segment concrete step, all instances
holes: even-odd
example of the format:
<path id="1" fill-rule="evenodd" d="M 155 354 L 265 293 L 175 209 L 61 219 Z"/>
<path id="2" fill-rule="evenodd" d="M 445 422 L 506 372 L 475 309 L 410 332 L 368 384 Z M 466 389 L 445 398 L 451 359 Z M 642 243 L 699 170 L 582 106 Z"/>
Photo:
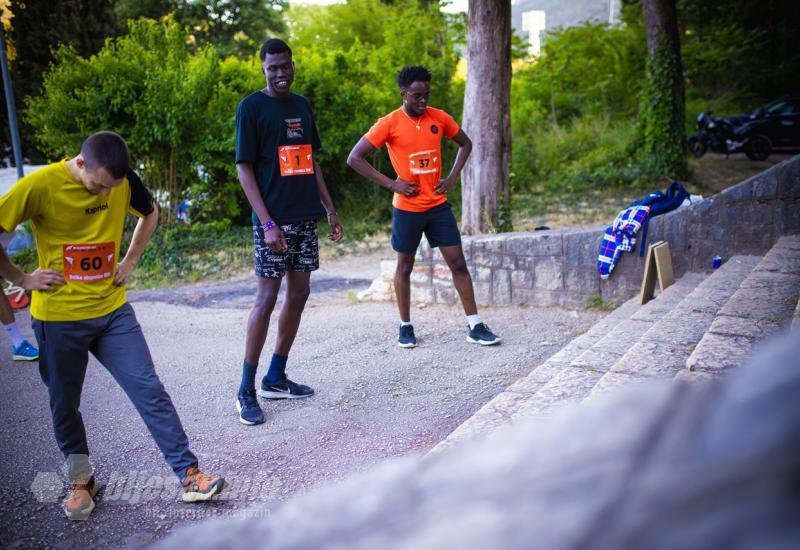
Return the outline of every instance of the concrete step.
<path id="1" fill-rule="evenodd" d="M 654 324 L 681 302 L 686 295 L 692 292 L 705 277 L 703 274 L 689 273 L 677 281 L 657 297 L 634 311 L 629 317 L 594 341 L 591 347 L 579 355 L 567 365 L 558 369 L 549 380 L 532 395 L 519 403 L 511 419 L 545 412 L 554 406 L 578 402 L 585 398 L 599 380 L 627 351 Z"/>
<path id="2" fill-rule="evenodd" d="M 795 313 L 800 293 L 800 235 L 782 236 L 746 278 L 724 306 L 720 310 L 708 330 L 687 360 L 686 365 L 690 371 L 719 375 L 742 364 L 750 355 L 755 344 L 790 325 Z"/>
<path id="3" fill-rule="evenodd" d="M 589 348 L 600 338 L 612 331 L 622 322 L 627 319 L 640 308 L 639 299 L 636 297 L 624 303 L 591 327 L 588 331 L 574 339 L 540 365 L 488 402 L 457 428 L 445 439 L 432 449 L 431 453 L 439 452 L 458 443 L 493 431 L 510 420 L 511 412 L 516 409 L 518 403 L 530 397 L 556 373 Z"/>
<path id="4" fill-rule="evenodd" d="M 713 321 L 717 313 L 725 304 L 747 276 L 762 259 L 757 256 L 735 256 L 706 278 L 673 309 L 648 329 L 641 337 L 600 379 L 588 397 L 594 397 L 619 386 L 649 378 L 660 378 L 671 379 L 680 371 L 685 369 L 686 361 Z"/>

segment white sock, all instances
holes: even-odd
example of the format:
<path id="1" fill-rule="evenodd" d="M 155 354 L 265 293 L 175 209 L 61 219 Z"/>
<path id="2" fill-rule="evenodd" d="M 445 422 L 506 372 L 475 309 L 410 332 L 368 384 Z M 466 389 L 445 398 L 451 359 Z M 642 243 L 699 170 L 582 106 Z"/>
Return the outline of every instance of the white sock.
<path id="1" fill-rule="evenodd" d="M 18 347 L 22 343 L 24 339 L 20 333 L 15 321 L 9 324 L 4 326 L 11 340 L 14 347 Z"/>
<path id="2" fill-rule="evenodd" d="M 402 321 L 401 319 L 400 324 L 400 326 L 410 326 L 413 324 L 409 321 Z"/>
<path id="3" fill-rule="evenodd" d="M 480 317 L 478 313 L 473 315 L 468 315 L 467 318 L 469 325 L 470 330 L 474 329 L 476 325 L 481 323 Z"/>

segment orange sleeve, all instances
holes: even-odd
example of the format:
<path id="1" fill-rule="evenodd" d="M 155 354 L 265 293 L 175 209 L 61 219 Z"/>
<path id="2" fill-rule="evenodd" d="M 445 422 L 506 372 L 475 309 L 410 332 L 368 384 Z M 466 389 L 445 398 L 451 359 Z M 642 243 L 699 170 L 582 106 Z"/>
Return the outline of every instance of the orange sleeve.
<path id="1" fill-rule="evenodd" d="M 452 116 L 445 112 L 443 112 L 444 117 L 443 132 L 446 138 L 450 138 L 454 137 L 460 131 L 460 127 L 453 118 Z"/>
<path id="2" fill-rule="evenodd" d="M 390 121 L 388 116 L 379 119 L 364 136 L 374 148 L 379 149 L 385 145 L 389 138 Z"/>

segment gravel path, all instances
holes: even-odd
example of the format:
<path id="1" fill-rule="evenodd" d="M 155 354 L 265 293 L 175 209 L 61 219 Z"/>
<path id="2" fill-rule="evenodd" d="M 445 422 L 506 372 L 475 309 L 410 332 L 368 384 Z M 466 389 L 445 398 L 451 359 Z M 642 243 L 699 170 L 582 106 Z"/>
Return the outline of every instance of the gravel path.
<path id="1" fill-rule="evenodd" d="M 304 400 L 263 403 L 268 423 L 253 428 L 238 423 L 235 407 L 246 320 L 254 286 L 252 279 L 130 294 L 162 379 L 173 399 L 203 469 L 224 474 L 232 484 L 225 500 L 192 506 L 177 501 L 178 490 L 176 482 L 131 404 L 107 372 L 92 359 L 84 388 L 82 409 L 99 482 L 106 484 L 102 499 L 89 521 L 69 523 L 58 505 L 64 489 L 57 477 L 62 460 L 53 440 L 46 392 L 34 364 L 12 362 L 7 344 L 0 345 L 0 366 L 4 372 L 0 403 L 0 497 L 3 510 L 0 526 L 0 547 L 137 547 L 159 538 L 176 526 L 211 517 L 246 517 L 258 503 L 267 515 L 270 505 L 300 491 L 341 478 L 388 458 L 430 449 L 487 401 L 597 321 L 602 314 L 516 306 L 484 308 L 481 316 L 505 341 L 500 347 L 481 348 L 465 343 L 465 321 L 460 308 L 444 306 L 415 307 L 412 314 L 421 346 L 407 351 L 396 346 L 397 314 L 393 303 L 354 303 L 346 291 L 365 288 L 378 271 L 378 255 L 332 261 L 312 277 L 314 287 L 287 370 L 292 379 L 315 387 L 318 395 Z M 28 311 L 17 318 L 30 336 Z M 275 334 L 271 331 L 265 350 L 272 349 Z"/>

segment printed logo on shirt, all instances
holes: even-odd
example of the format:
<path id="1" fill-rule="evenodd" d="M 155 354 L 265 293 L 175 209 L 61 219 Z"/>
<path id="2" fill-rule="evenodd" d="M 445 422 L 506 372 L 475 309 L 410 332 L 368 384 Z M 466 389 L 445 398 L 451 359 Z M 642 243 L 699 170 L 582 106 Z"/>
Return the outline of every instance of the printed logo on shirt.
<path id="1" fill-rule="evenodd" d="M 287 127 L 287 139 L 295 139 L 302 138 L 304 134 L 302 123 L 302 118 L 294 118 L 290 119 L 285 119 Z"/>
<path id="2" fill-rule="evenodd" d="M 103 204 L 94 207 L 86 208 L 85 211 L 85 215 L 90 215 L 108 209 L 108 205 L 107 203 L 103 203 Z"/>
<path id="3" fill-rule="evenodd" d="M 431 125 L 430 130 L 433 134 L 437 134 L 439 130 L 437 126 L 435 125 Z"/>

